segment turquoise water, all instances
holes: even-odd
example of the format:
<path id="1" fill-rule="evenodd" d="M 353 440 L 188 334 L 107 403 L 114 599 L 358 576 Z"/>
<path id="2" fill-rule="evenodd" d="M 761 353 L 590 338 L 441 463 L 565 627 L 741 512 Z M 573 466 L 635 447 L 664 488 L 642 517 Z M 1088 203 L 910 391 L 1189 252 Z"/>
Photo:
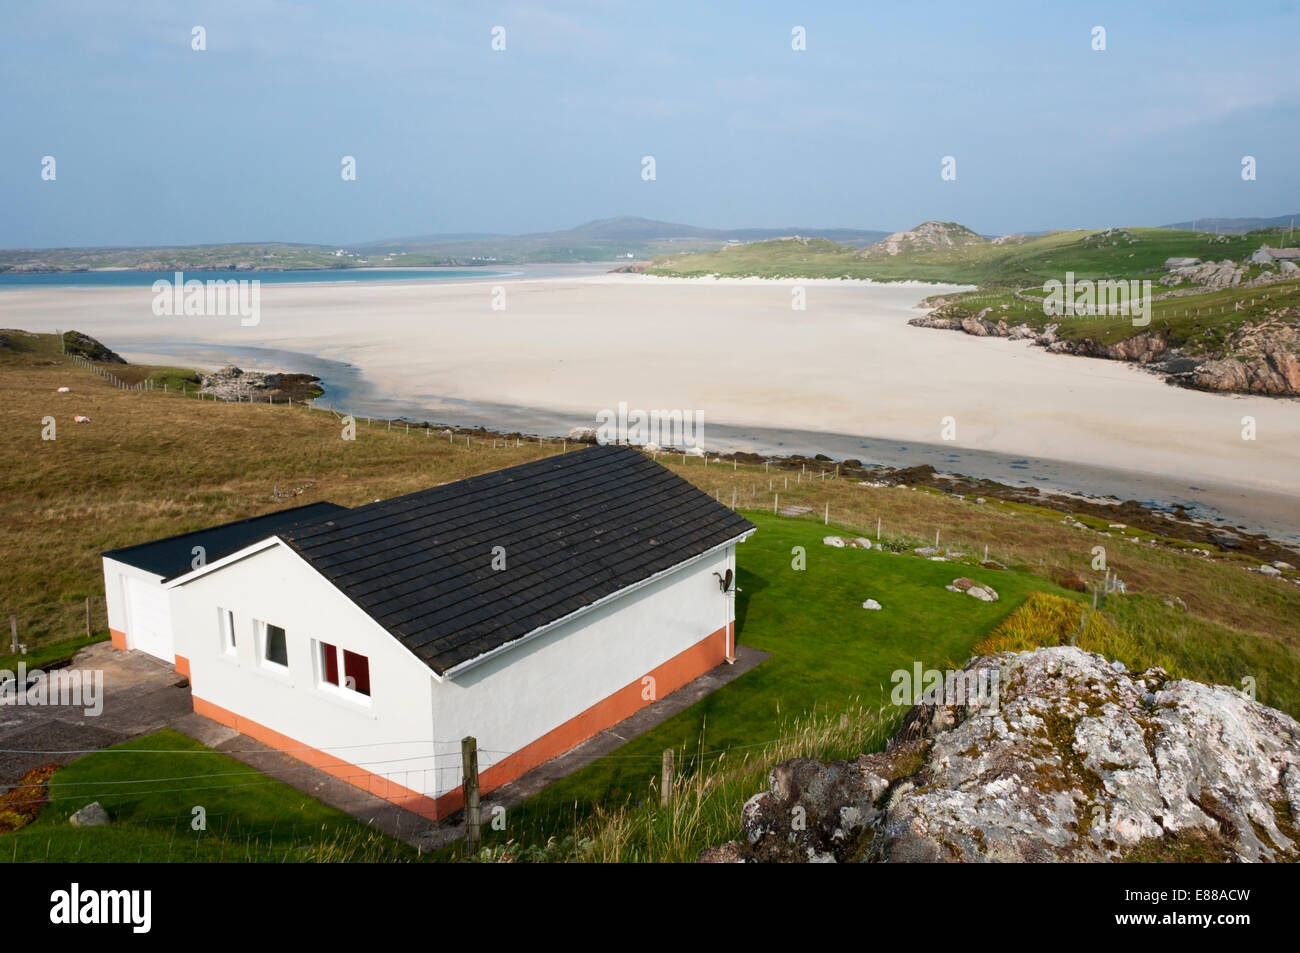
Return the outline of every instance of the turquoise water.
<path id="1" fill-rule="evenodd" d="M 184 280 L 257 280 L 264 284 L 289 283 L 361 283 L 395 281 L 423 281 L 495 279 L 518 276 L 521 272 L 494 270 L 483 268 L 410 268 L 406 269 L 350 269 L 271 271 L 245 271 L 225 270 L 184 272 Z M 39 274 L 0 274 L 0 288 L 27 286 L 151 287 L 158 280 L 174 281 L 175 271 L 96 271 L 87 272 Z"/>

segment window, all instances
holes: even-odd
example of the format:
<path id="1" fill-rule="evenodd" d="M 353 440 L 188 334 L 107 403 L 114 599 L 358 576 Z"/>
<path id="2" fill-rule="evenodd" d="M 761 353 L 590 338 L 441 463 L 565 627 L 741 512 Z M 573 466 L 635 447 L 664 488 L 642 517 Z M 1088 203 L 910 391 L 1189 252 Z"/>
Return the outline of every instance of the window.
<path id="1" fill-rule="evenodd" d="M 319 674 L 321 683 L 340 687 L 365 696 L 370 696 L 370 682 L 368 657 L 346 650 L 340 650 L 335 645 L 322 641 L 317 643 L 319 650 Z M 340 682 L 340 666 L 343 679 Z"/>
<path id="2" fill-rule="evenodd" d="M 232 655 L 236 654 L 236 638 L 232 611 L 218 608 L 219 627 L 222 650 L 227 654 Z"/>
<path id="3" fill-rule="evenodd" d="M 368 663 L 368 658 L 344 649 L 344 686 L 366 696 L 370 696 L 370 683 Z"/>
<path id="4" fill-rule="evenodd" d="M 283 667 L 288 667 L 286 632 L 283 628 L 269 623 L 261 623 L 263 634 L 263 656 L 266 662 Z"/>

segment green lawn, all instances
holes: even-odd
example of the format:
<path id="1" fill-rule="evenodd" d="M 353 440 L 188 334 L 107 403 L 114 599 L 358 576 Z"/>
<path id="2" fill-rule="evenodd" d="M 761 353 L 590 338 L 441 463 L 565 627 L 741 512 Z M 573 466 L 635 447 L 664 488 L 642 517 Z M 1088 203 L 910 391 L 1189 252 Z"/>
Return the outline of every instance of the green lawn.
<path id="1" fill-rule="evenodd" d="M 415 851 L 299 791 L 177 733 L 166 730 L 81 758 L 61 769 L 51 778 L 49 803 L 33 824 L 0 838 L 0 861 L 188 862 L 385 861 L 414 859 Z M 108 811 L 113 823 L 102 828 L 76 828 L 68 824 L 68 817 L 94 800 Z M 207 830 L 193 830 L 196 806 L 204 809 Z"/>
<path id="2" fill-rule="evenodd" d="M 597 803 L 604 807 L 643 800 L 659 773 L 663 749 L 677 749 L 679 769 L 689 770 L 697 753 L 751 747 L 774 739 L 808 711 L 835 713 L 858 702 L 869 710 L 888 703 L 891 673 L 921 663 L 928 668 L 958 668 L 970 657 L 970 648 L 1035 590 L 1066 594 L 1052 583 L 1034 576 L 930 561 L 912 555 L 825 546 L 822 537 L 843 532 L 815 521 L 746 512 L 759 531 L 738 548 L 738 642 L 773 653 L 764 663 L 661 725 L 511 811 L 505 832 L 485 831 L 485 844 L 510 838 L 519 843 L 544 842 L 551 834 L 562 834 Z M 1001 594 L 998 603 L 985 603 L 942 588 L 962 574 L 990 584 Z M 792 547 L 806 549 L 806 569 L 792 569 Z M 861 603 L 873 597 L 885 607 L 880 611 L 863 610 Z"/>

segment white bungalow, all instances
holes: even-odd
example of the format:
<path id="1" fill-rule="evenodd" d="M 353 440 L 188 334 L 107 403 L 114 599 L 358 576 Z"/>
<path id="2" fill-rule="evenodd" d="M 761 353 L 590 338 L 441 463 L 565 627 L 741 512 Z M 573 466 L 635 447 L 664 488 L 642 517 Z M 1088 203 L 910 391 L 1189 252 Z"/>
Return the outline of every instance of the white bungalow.
<path id="1" fill-rule="evenodd" d="M 281 514 L 281 523 L 191 569 L 188 564 L 161 583 L 168 596 L 170 646 L 177 669 L 189 676 L 196 711 L 430 818 L 442 818 L 461 807 L 460 739 L 471 734 L 478 739 L 481 789 L 485 792 L 568 750 L 733 657 L 735 545 L 754 532 L 752 524 L 632 448 L 610 446 L 589 448 L 349 510 Z M 168 641 L 162 636 L 132 635 L 133 616 L 127 611 L 125 646 L 148 649 Z"/>

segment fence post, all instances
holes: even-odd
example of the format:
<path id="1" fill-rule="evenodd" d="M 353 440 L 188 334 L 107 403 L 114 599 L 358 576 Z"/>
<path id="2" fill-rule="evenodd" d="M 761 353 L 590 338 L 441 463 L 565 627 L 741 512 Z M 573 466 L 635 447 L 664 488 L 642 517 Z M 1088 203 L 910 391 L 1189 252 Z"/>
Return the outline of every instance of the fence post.
<path id="1" fill-rule="evenodd" d="M 662 756 L 660 798 L 660 807 L 666 807 L 671 803 L 674 766 L 674 754 L 672 749 L 664 749 Z"/>
<path id="2" fill-rule="evenodd" d="M 18 654 L 19 648 L 17 622 L 16 614 L 11 614 L 11 654 Z"/>
<path id="3" fill-rule="evenodd" d="M 462 741 L 462 761 L 464 773 L 463 784 L 465 805 L 466 839 L 466 857 L 472 856 L 477 852 L 480 838 L 480 816 L 479 783 L 476 739 L 472 736 L 466 736 Z"/>
<path id="4" fill-rule="evenodd" d="M 88 595 L 85 600 L 85 626 L 87 639 L 91 636 L 91 617 L 90 598 Z"/>

